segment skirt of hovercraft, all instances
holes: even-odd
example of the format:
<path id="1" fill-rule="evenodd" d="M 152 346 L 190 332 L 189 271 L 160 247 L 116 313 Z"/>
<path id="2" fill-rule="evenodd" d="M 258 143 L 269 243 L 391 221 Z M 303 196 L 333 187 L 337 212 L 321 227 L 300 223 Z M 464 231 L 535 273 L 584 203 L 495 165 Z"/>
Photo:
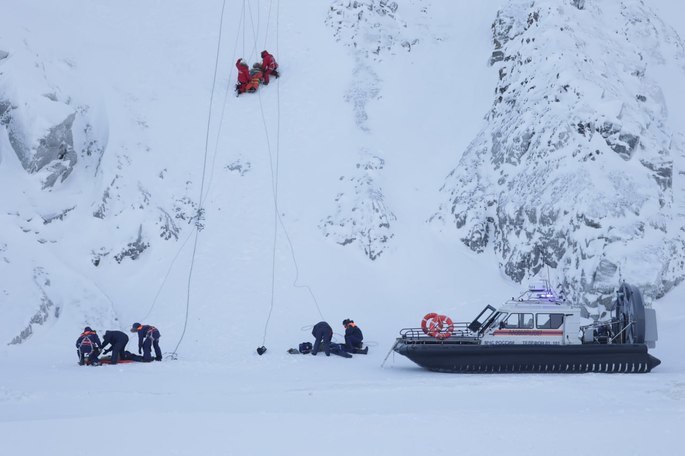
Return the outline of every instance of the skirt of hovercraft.
<path id="1" fill-rule="evenodd" d="M 420 343 L 399 339 L 394 350 L 407 357 L 420 366 L 434 371 L 456 373 L 582 373 L 591 372 L 614 373 L 647 373 L 660 364 L 660 360 L 648 354 L 646 345 L 641 344 L 535 345 L 473 345 L 437 343 L 433 344 Z"/>

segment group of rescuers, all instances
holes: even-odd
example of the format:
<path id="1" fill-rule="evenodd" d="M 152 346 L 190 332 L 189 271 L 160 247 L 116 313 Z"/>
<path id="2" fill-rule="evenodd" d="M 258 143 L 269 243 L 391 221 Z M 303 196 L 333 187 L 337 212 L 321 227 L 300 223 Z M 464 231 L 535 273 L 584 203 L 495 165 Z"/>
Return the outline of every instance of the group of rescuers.
<path id="1" fill-rule="evenodd" d="M 317 355 L 322 349 L 327 357 L 332 353 L 347 358 L 351 358 L 353 354 L 368 354 L 368 347 L 363 347 L 363 333 L 353 320 L 349 319 L 344 319 L 342 324 L 345 329 L 344 344 L 332 343 L 333 330 L 327 322 L 322 321 L 313 326 L 312 333 L 315 341 L 313 346 L 308 343 L 300 344 L 299 352 L 303 354 L 311 353 L 313 355 Z"/>
<path id="2" fill-rule="evenodd" d="M 85 327 L 83 332 L 76 341 L 77 352 L 80 365 L 88 365 L 97 366 L 105 362 L 109 364 L 116 364 L 120 361 L 134 361 L 141 362 L 162 361 L 162 353 L 159 345 L 160 333 L 158 329 L 151 325 L 145 325 L 135 322 L 129 332 L 138 334 L 138 356 L 126 350 L 126 346 L 129 341 L 128 335 L 121 331 L 115 330 L 106 331 L 101 341 L 96 332 L 90 326 Z M 345 329 L 344 343 L 332 343 L 333 330 L 327 322 L 322 321 L 313 326 L 312 334 L 314 338 L 314 344 L 308 343 L 300 344 L 299 353 L 317 355 L 322 349 L 327 357 L 332 353 L 347 358 L 351 358 L 353 354 L 368 354 L 368 347 L 363 347 L 363 333 L 353 320 L 347 318 L 341 323 Z M 105 355 L 111 352 L 111 358 L 105 359 L 99 359 L 100 354 Z M 151 356 L 153 348 L 155 356 Z"/>
<path id="3" fill-rule="evenodd" d="M 102 341 L 94 330 L 87 326 L 77 340 L 76 345 L 80 365 L 101 365 L 100 354 L 112 353 L 109 364 L 116 364 L 121 360 L 147 362 L 163 360 L 159 344 L 160 332 L 153 326 L 134 323 L 130 331 L 139 333 L 138 356 L 125 350 L 129 339 L 125 332 L 113 330 L 106 331 Z M 333 330 L 327 322 L 323 321 L 314 325 L 312 332 L 315 340 L 313 346 L 309 343 L 300 344 L 300 352 L 304 354 L 310 353 L 315 356 L 322 349 L 327 357 L 332 353 L 345 357 L 351 357 L 351 353 L 356 354 L 368 354 L 368 347 L 363 347 L 363 333 L 351 319 L 345 319 L 342 323 L 345 329 L 345 344 L 332 343 Z M 265 50 L 261 52 L 262 62 L 253 63 L 252 70 L 242 58 L 236 61 L 236 66 L 238 70 L 238 82 L 235 87 L 236 95 L 256 92 L 261 84 L 268 85 L 271 77 L 279 78 L 278 65 L 273 55 Z M 152 347 L 156 357 L 152 358 Z"/>
<path id="4" fill-rule="evenodd" d="M 138 356 L 126 350 L 126 346 L 129 340 L 128 335 L 122 331 L 114 330 L 106 331 L 101 342 L 97 333 L 91 327 L 87 326 L 77 340 L 76 345 L 80 365 L 91 365 L 96 366 L 104 362 L 111 364 L 116 364 L 120 361 L 136 361 L 141 362 L 162 361 L 162 353 L 159 345 L 160 333 L 158 329 L 150 325 L 143 325 L 136 322 L 132 326 L 129 332 L 138 334 Z M 105 355 L 111 352 L 111 358 L 100 360 L 100 354 Z M 151 354 L 154 347 L 155 357 Z"/>
<path id="5" fill-rule="evenodd" d="M 271 77 L 279 78 L 278 65 L 273 55 L 265 50 L 261 52 L 262 62 L 258 62 L 254 63 L 251 69 L 245 61 L 241 58 L 236 61 L 236 66 L 238 70 L 238 82 L 235 87 L 237 97 L 244 93 L 255 93 L 261 84 L 268 85 Z"/>

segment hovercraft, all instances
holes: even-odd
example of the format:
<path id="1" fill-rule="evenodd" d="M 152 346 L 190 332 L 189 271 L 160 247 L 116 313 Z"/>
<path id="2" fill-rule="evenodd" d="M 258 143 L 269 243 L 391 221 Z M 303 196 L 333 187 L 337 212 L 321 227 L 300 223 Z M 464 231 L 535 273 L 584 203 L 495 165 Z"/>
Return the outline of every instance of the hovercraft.
<path id="1" fill-rule="evenodd" d="M 640 292 L 636 287 L 623 283 L 618 290 L 613 313 L 609 319 L 581 326 L 580 308 L 569 303 L 554 292 L 546 280 L 532 285 L 519 298 L 508 301 L 497 310 L 488 304 L 472 322 L 456 323 L 444 315 L 427 314 L 420 328 L 404 328 L 392 349 L 420 366 L 433 371 L 460 373 L 577 373 L 592 372 L 615 373 L 649 373 L 661 361 L 648 353 L 648 348 L 654 348 L 657 338 L 656 315 L 653 309 L 645 308 Z"/>

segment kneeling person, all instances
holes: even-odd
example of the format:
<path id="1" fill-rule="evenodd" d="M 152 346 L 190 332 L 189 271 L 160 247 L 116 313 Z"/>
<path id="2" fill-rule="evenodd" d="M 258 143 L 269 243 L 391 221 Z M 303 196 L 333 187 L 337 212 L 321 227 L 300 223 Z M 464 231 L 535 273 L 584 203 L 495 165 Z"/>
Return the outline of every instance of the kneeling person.
<path id="1" fill-rule="evenodd" d="M 345 319 L 342 323 L 345 328 L 345 344 L 343 347 L 345 351 L 357 354 L 368 354 L 368 347 L 363 347 L 363 333 L 356 325 L 353 320 Z"/>
<path id="2" fill-rule="evenodd" d="M 102 344 L 99 337 L 96 332 L 89 327 L 85 327 L 83 332 L 77 340 L 76 342 L 77 352 L 79 359 L 79 365 L 99 365 L 98 356 L 102 348 Z"/>

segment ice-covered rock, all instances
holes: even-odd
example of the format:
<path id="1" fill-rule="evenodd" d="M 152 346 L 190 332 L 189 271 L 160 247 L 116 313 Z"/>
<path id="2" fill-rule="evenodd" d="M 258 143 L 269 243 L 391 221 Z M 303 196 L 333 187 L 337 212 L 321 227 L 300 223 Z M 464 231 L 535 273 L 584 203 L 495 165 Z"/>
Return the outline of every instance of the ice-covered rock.
<path id="1" fill-rule="evenodd" d="M 466 149 L 457 167 L 449 175 L 442 189 L 447 199 L 434 217 L 455 226 L 463 242 L 477 253 L 492 247 L 500 257 L 503 271 L 517 282 L 536 274 L 547 266 L 554 269 L 558 282 L 574 297 L 587 304 L 607 303 L 621 279 L 640 285 L 648 299 L 660 296 L 685 277 L 682 267 L 685 251 L 682 230 L 668 229 L 677 216 L 673 209 L 673 135 L 666 126 L 667 110 L 660 88 L 649 72 L 663 61 L 664 53 L 683 60 L 683 49 L 679 39 L 642 1 L 600 2 L 512 1 L 499 12 L 493 26 L 493 51 L 490 62 L 499 74 L 492 110 L 487 114 L 487 125 Z"/>
<path id="2" fill-rule="evenodd" d="M 385 0 L 337 0 L 331 5 L 326 22 L 334 31 L 335 39 L 356 52 L 360 53 L 362 57 L 378 62 L 382 60 L 382 54 L 386 52 L 394 53 L 398 50 L 411 51 L 411 47 L 420 41 L 408 31 L 408 24 L 398 14 L 399 6 L 397 2 Z"/>
<path id="3" fill-rule="evenodd" d="M 356 126 L 365 133 L 371 133 L 367 105 L 380 97 L 382 82 L 373 67 L 384 60 L 386 54 L 394 55 L 399 52 L 411 52 L 413 46 L 418 44 L 419 40 L 409 24 L 401 18 L 398 12 L 401 8 L 399 3 L 412 3 L 384 0 L 336 0 L 330 7 L 325 23 L 333 30 L 334 39 L 349 49 L 354 59 L 354 66 L 350 83 L 343 97 L 352 107 Z M 335 197 L 335 214 L 323 220 L 320 226 L 326 237 L 332 237 L 341 245 L 359 244 L 370 260 L 376 260 L 388 246 L 388 242 L 394 237 L 391 225 L 396 219 L 391 209 L 387 206 L 381 190 L 376 183 L 376 174 L 382 170 L 385 162 L 383 157 L 369 155 L 365 150 L 365 144 L 359 144 L 363 159 L 356 166 L 359 173 L 347 180 L 349 188 Z"/>
<path id="4" fill-rule="evenodd" d="M 356 165 L 354 174 L 350 177 L 341 176 L 340 180 L 345 188 L 335 197 L 336 209 L 335 214 L 328 217 L 320 224 L 320 228 L 326 237 L 330 237 L 337 243 L 341 245 L 357 245 L 369 259 L 376 260 L 388 247 L 388 243 L 394 236 L 391 225 L 397 218 L 386 206 L 382 189 L 376 181 L 377 173 L 383 169 L 384 160 L 376 156 L 366 155 L 362 161 Z"/>
<path id="5" fill-rule="evenodd" d="M 103 109 L 96 101 L 86 99 L 78 83 L 78 76 L 72 65 L 64 62 L 52 62 L 37 55 L 27 48 L 18 50 L 10 55 L 6 52 L 0 54 L 10 58 L 0 59 L 0 133 L 3 129 L 14 152 L 27 172 L 39 176 L 42 188 L 52 188 L 57 183 L 65 181 L 79 165 L 87 173 L 94 175 L 107 143 L 107 124 L 102 115 Z"/>

